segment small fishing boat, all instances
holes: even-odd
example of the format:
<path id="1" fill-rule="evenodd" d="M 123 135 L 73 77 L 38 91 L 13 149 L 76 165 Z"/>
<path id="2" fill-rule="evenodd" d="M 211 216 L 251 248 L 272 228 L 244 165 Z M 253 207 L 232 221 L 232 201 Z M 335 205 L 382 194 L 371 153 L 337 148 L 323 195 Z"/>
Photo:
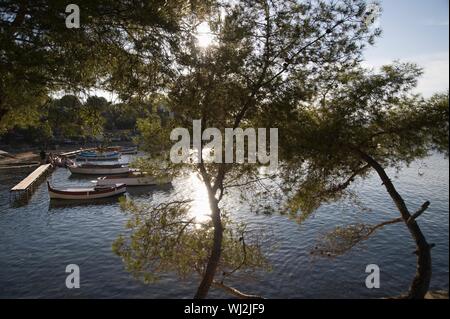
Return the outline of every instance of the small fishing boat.
<path id="1" fill-rule="evenodd" d="M 163 180 L 157 179 L 145 173 L 137 171 L 133 171 L 123 175 L 109 176 L 99 177 L 97 180 L 97 185 L 100 186 L 113 185 L 119 183 L 123 183 L 129 186 L 145 186 L 150 185 L 165 184 L 171 181 L 167 179 Z"/>
<path id="2" fill-rule="evenodd" d="M 99 186 L 84 188 L 72 188 L 56 189 L 52 187 L 48 181 L 47 182 L 49 195 L 51 199 L 79 200 L 94 199 L 105 198 L 115 196 L 122 194 L 126 192 L 126 184 L 118 184 L 106 186 Z"/>
<path id="3" fill-rule="evenodd" d="M 93 160 L 100 161 L 117 160 L 119 159 L 121 154 L 117 151 L 105 152 L 87 151 L 83 151 L 78 154 L 76 158 L 78 160 Z"/>
<path id="4" fill-rule="evenodd" d="M 128 173 L 130 170 L 127 164 L 110 164 L 112 165 L 104 164 L 96 164 L 86 163 L 84 164 L 77 164 L 68 166 L 69 170 L 74 174 L 97 175 L 108 175 L 121 174 Z"/>
<path id="5" fill-rule="evenodd" d="M 137 154 L 138 152 L 138 151 L 137 147 L 123 147 L 120 151 L 121 154 L 126 155 L 133 154 Z"/>

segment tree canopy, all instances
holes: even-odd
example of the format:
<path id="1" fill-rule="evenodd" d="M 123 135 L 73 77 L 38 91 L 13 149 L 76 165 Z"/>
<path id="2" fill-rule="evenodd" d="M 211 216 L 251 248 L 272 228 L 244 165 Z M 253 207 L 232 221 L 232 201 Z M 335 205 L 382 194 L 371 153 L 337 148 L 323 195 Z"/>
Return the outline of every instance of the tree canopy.
<path id="1" fill-rule="evenodd" d="M 118 92 L 124 100 L 153 90 L 160 85 L 167 74 L 165 66 L 169 64 L 167 49 L 177 45 L 177 37 L 171 36 L 183 28 L 182 22 L 185 17 L 192 14 L 203 15 L 208 7 L 209 1 L 146 1 L 142 0 L 124 1 L 99 0 L 78 2 L 80 9 L 80 28 L 67 29 L 65 22 L 67 1 L 57 0 L 25 0 L 17 1 L 1 0 L 0 5 L 0 132 L 4 132 L 19 121 L 28 124 L 47 100 L 51 94 L 62 90 L 75 92 L 95 88 Z M 22 114 L 30 114 L 29 118 Z"/>
<path id="2" fill-rule="evenodd" d="M 428 99 L 411 93 L 422 71 L 416 65 L 396 63 L 382 67 L 381 72 L 377 73 L 361 69 L 343 74 L 335 80 L 335 88 L 317 96 L 316 103 L 290 114 L 292 121 L 286 123 L 286 118 L 277 119 L 273 125 L 285 125 L 284 136 L 289 137 L 281 141 L 282 158 L 287 162 L 288 171 L 291 176 L 305 176 L 296 187 L 298 192 L 293 201 L 293 211 L 297 213 L 297 206 L 303 214 L 308 214 L 316 209 L 321 203 L 330 199 L 337 200 L 339 194 L 344 194 L 347 187 L 356 176 L 366 176 L 368 166 L 357 152 L 361 151 L 370 154 L 384 167 L 399 167 L 429 155 L 433 151 L 448 153 L 448 94 L 440 93 Z M 291 171 L 290 163 L 297 174 Z M 299 167 L 298 162 L 306 163 Z"/>

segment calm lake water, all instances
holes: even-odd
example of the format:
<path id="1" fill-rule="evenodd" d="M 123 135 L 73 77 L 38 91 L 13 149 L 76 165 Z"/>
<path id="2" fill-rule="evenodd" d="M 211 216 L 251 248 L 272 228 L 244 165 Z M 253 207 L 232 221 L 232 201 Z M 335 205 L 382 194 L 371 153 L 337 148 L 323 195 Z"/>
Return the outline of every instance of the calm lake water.
<path id="1" fill-rule="evenodd" d="M 120 209 L 116 200 L 109 200 L 96 205 L 57 205 L 50 203 L 45 183 L 39 187 L 27 205 L 20 207 L 11 207 L 9 203 L 9 189 L 23 178 L 28 172 L 0 172 L 0 298 L 190 298 L 194 295 L 198 282 L 198 277 L 183 281 L 170 274 L 165 274 L 158 283 L 146 285 L 135 279 L 126 271 L 120 259 L 111 251 L 111 244 L 123 230 L 127 217 Z M 354 185 L 363 203 L 372 210 L 366 212 L 346 201 L 321 207 L 315 215 L 300 225 L 284 216 L 252 213 L 246 205 L 240 204 L 233 198 L 225 200 L 225 205 L 234 220 L 247 222 L 249 229 L 262 230 L 265 234 L 264 245 L 271 248 L 265 251 L 272 267 L 271 272 L 260 272 L 253 280 L 229 282 L 244 292 L 260 294 L 269 298 L 369 298 L 396 295 L 406 291 L 415 272 L 414 245 L 404 224 L 389 225 L 345 255 L 333 259 L 312 257 L 310 252 L 319 237 L 335 226 L 358 222 L 375 223 L 399 216 L 378 178 L 374 177 Z M 404 197 L 411 211 L 416 210 L 426 200 L 432 201 L 429 210 L 420 218 L 419 222 L 429 242 L 437 245 L 432 251 L 433 263 L 432 289 L 449 289 L 449 161 L 441 155 L 434 155 L 424 160 L 416 163 L 398 173 L 389 171 L 399 191 Z M 146 201 L 159 196 L 170 196 L 171 192 L 182 190 L 189 192 L 196 201 L 192 209 L 200 216 L 207 214 L 208 205 L 200 184 L 194 176 L 175 181 L 172 189 L 139 188 L 126 195 L 134 199 Z M 92 178 L 74 178 L 67 169 L 57 169 L 49 179 L 55 186 L 76 185 L 89 185 Z M 365 269 L 367 264 L 377 264 L 381 271 L 381 288 L 368 290 L 365 285 Z M 81 289 L 67 289 L 65 285 L 65 267 L 69 264 L 80 265 Z M 228 297 L 219 290 L 213 288 L 209 297 Z M 124 157 L 122 161 L 127 162 L 130 158 Z"/>

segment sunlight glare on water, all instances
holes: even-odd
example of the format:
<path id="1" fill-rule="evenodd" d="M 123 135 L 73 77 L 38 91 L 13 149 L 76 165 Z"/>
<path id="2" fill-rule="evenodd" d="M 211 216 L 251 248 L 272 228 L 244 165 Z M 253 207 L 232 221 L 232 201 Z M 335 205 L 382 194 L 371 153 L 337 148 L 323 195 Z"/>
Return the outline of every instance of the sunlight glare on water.
<path id="1" fill-rule="evenodd" d="M 190 213 L 194 216 L 197 223 L 203 223 L 207 222 L 210 218 L 211 211 L 209 204 L 207 191 L 206 187 L 197 174 L 192 173 L 189 178 L 189 183 L 191 186 L 192 193 L 191 198 L 193 201 L 191 204 Z"/>

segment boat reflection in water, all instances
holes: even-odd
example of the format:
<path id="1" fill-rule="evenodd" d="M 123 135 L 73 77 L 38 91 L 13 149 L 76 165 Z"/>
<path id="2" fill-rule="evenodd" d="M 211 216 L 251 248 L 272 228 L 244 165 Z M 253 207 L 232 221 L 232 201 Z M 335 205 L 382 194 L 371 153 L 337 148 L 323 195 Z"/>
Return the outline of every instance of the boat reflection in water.
<path id="1" fill-rule="evenodd" d="M 108 206 L 118 204 L 120 197 L 124 196 L 123 194 L 115 196 L 106 198 L 93 199 L 85 200 L 73 200 L 51 199 L 49 202 L 49 211 L 54 210 L 63 210 L 65 208 L 81 207 L 96 206 Z"/>

